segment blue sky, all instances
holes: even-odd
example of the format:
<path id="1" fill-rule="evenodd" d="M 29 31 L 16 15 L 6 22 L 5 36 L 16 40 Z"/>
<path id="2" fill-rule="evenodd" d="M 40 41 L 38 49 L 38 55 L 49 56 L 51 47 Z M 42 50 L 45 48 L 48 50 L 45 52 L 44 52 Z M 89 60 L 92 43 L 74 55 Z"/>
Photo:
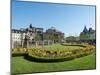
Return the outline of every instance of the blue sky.
<path id="1" fill-rule="evenodd" d="M 44 28 L 44 31 L 49 28 L 54 27 L 59 30 L 65 33 L 65 36 L 69 36 L 71 35 L 78 36 L 79 34 L 83 29 L 86 24 L 87 28 L 92 27 L 93 27 L 94 30 L 95 28 L 95 6 L 88 6 L 76 5 L 60 4 L 43 3 L 31 2 L 22 2 L 13 0 L 12 5 L 12 28 L 15 29 L 25 28 L 29 26 L 30 22 L 32 25 L 32 26 L 36 27 L 40 27 Z"/>

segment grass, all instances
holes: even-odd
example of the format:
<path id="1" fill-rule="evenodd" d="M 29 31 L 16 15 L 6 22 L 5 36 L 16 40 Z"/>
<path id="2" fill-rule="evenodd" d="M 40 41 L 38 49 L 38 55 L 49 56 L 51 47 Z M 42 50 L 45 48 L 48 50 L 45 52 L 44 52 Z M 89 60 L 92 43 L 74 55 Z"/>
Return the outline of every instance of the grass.
<path id="1" fill-rule="evenodd" d="M 55 44 L 51 45 L 48 45 L 43 47 L 49 50 L 72 50 L 81 48 L 83 47 L 75 46 L 65 46 L 59 44 Z"/>
<path id="2" fill-rule="evenodd" d="M 12 66 L 12 73 L 14 74 L 18 73 L 16 74 L 21 73 L 31 73 L 42 72 L 46 72 L 59 71 L 63 71 L 76 70 L 80 70 L 91 69 L 95 69 L 96 68 L 96 64 L 95 59 L 96 61 L 95 57 L 95 53 L 92 54 L 84 57 L 83 57 L 68 61 L 61 62 L 47 63 L 42 63 L 44 62 L 40 63 L 40 62 L 29 61 L 23 58 L 25 57 L 21 56 L 17 57 L 12 57 L 12 64 L 11 62 Z"/>

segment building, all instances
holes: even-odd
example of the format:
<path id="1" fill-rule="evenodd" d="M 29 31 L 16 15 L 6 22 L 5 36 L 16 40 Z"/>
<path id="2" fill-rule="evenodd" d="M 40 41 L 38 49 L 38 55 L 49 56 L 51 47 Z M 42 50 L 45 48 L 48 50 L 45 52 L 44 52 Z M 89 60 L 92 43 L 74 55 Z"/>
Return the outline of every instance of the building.
<path id="1" fill-rule="evenodd" d="M 39 35 L 43 33 L 43 28 L 40 28 L 32 27 L 32 24 L 30 24 L 29 28 L 23 29 L 22 27 L 20 30 L 16 29 L 12 29 L 12 48 L 23 47 L 30 47 L 34 45 L 35 41 L 36 35 Z"/>
<path id="2" fill-rule="evenodd" d="M 52 27 L 52 28 L 46 30 L 46 32 L 43 32 L 43 28 L 40 28 L 32 27 L 32 25 L 31 23 L 29 27 L 24 29 L 22 28 L 18 30 L 19 29 L 12 29 L 12 48 L 16 48 L 21 47 L 30 48 L 35 46 L 36 47 L 38 45 L 43 45 L 43 42 L 45 45 L 46 42 L 50 43 L 51 41 L 52 45 L 54 43 L 59 43 L 63 42 L 64 37 L 64 33 L 63 33 Z"/>
<path id="3" fill-rule="evenodd" d="M 13 47 L 17 47 L 21 46 L 21 37 L 22 39 L 21 35 L 21 31 L 16 29 L 13 29 L 12 32 L 12 49 Z"/>
<path id="4" fill-rule="evenodd" d="M 48 35 L 49 37 L 48 36 L 49 40 L 52 40 L 54 44 L 55 43 L 60 43 L 64 41 L 64 33 L 63 33 L 55 28 L 54 27 L 50 27 L 52 28 L 47 29 L 45 33 L 47 37 Z"/>
<path id="5" fill-rule="evenodd" d="M 80 34 L 80 40 L 83 41 L 95 41 L 96 39 L 96 31 L 91 28 L 91 26 L 88 30 L 85 25 L 84 28 L 82 32 Z"/>

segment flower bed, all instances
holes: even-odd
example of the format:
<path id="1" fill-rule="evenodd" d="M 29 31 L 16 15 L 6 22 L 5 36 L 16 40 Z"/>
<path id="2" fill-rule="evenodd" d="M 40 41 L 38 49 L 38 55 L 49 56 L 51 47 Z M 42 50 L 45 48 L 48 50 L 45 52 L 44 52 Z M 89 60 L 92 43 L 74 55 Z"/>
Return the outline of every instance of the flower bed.
<path id="1" fill-rule="evenodd" d="M 30 49 L 24 48 L 15 48 L 13 49 L 12 50 L 12 56 L 19 56 L 23 55 L 28 54 L 28 50 Z"/>
<path id="2" fill-rule="evenodd" d="M 61 49 L 50 50 L 43 48 L 35 48 L 31 49 L 23 48 L 18 48 L 12 49 L 12 55 L 15 56 L 23 55 L 27 55 L 27 58 L 33 59 L 41 61 L 62 61 L 69 60 L 77 58 L 88 55 L 95 52 L 95 46 L 89 45 L 85 46 L 84 47 L 80 49 L 79 47 L 79 49 L 69 50 L 59 50 Z"/>
<path id="3" fill-rule="evenodd" d="M 86 46 L 85 48 L 73 50 L 58 50 L 60 49 L 56 50 L 51 50 L 51 51 L 46 49 L 42 49 L 38 48 L 29 50 L 28 56 L 33 57 L 33 59 L 36 59 L 46 61 L 59 61 L 70 60 L 76 58 L 77 58 L 88 55 L 95 52 L 95 47 L 93 46 Z"/>

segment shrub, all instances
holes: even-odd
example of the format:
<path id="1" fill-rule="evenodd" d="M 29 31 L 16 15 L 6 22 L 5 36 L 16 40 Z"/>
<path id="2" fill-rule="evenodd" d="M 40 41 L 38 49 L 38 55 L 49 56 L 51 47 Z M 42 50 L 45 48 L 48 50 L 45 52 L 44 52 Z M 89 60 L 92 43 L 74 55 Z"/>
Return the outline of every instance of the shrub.
<path id="1" fill-rule="evenodd" d="M 26 48 L 15 48 L 13 49 L 12 50 L 12 56 L 20 56 L 28 54 L 28 49 Z"/>
<path id="2" fill-rule="evenodd" d="M 28 57 L 32 59 L 35 59 L 43 61 L 61 61 L 70 60 L 76 58 L 82 57 L 90 54 L 95 52 L 95 46 L 89 45 L 86 46 L 81 49 L 69 50 L 60 50 L 58 49 L 54 50 L 50 50 L 43 48 L 34 48 L 30 49 L 24 48 L 16 48 L 12 49 L 12 54 L 14 55 L 18 54 L 16 55 L 23 55 L 27 54 L 27 58 Z"/>

